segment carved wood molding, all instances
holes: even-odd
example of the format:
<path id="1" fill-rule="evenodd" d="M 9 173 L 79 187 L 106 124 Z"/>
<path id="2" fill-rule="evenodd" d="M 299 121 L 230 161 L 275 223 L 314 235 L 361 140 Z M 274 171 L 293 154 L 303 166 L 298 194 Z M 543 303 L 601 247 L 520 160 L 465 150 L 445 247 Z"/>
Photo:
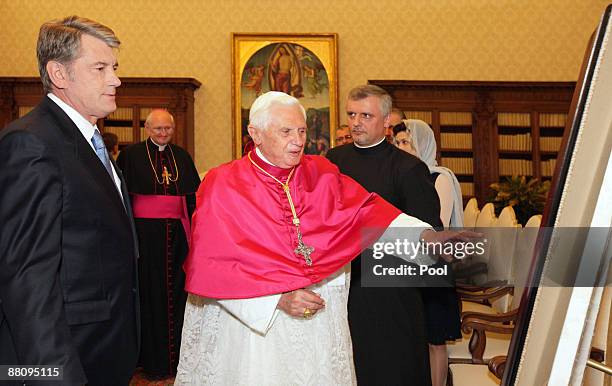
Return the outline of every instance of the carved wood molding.
<path id="1" fill-rule="evenodd" d="M 507 361 L 507 357 L 506 355 L 502 355 L 500 356 L 492 357 L 488 364 L 488 368 L 491 373 L 497 378 L 501 381 L 505 368 L 505 366 Z"/>
<path id="2" fill-rule="evenodd" d="M 505 313 L 501 313 L 489 314 L 478 312 L 473 312 L 467 311 L 462 313 L 462 323 L 471 321 L 482 322 L 503 323 L 514 322 L 518 314 L 518 309 L 514 309 Z"/>
<path id="3" fill-rule="evenodd" d="M 460 295 L 463 300 L 481 302 L 484 300 L 489 300 L 498 298 L 507 294 L 513 295 L 514 291 L 514 286 L 504 286 L 500 287 L 490 288 L 475 290 L 466 290 L 457 285 L 457 291 Z"/>

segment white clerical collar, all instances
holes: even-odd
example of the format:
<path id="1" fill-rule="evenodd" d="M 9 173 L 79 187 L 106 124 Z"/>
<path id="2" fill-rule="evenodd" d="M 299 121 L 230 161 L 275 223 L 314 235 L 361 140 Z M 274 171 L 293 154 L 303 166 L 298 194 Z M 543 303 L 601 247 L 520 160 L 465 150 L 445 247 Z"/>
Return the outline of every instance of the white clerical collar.
<path id="1" fill-rule="evenodd" d="M 386 137 L 383 136 L 381 140 L 378 142 L 374 144 L 366 146 L 361 146 L 359 145 L 355 142 L 353 142 L 354 145 L 359 148 L 371 148 L 377 146 L 382 143 L 382 142 L 386 140 Z"/>
<path id="2" fill-rule="evenodd" d="M 260 147 L 256 147 L 255 149 L 256 153 L 262 160 L 268 164 L 273 166 L 277 167 L 279 167 L 275 165 L 268 160 L 267 159 L 262 153 L 259 148 Z"/>
<path id="3" fill-rule="evenodd" d="M 95 130 L 98 130 L 97 125 L 91 123 L 77 111 L 58 97 L 52 93 L 48 93 L 47 96 L 63 110 L 74 123 L 85 138 L 90 147 L 95 151 L 95 149 L 92 142 L 92 138 Z"/>
<path id="4" fill-rule="evenodd" d="M 157 144 L 150 136 L 149 138 L 153 144 L 157 146 L 159 151 L 164 151 L 166 146 L 168 145 L 166 144 L 167 145 L 163 145 Z"/>

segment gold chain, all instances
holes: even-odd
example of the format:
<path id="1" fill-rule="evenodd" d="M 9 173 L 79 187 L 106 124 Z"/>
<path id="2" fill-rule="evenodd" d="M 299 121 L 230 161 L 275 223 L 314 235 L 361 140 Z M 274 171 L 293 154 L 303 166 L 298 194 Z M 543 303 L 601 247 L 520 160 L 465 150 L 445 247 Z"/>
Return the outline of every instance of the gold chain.
<path id="1" fill-rule="evenodd" d="M 299 225 L 299 220 L 297 216 L 293 202 L 290 194 L 289 187 L 289 182 L 292 176 L 295 169 L 295 165 L 291 170 L 285 184 L 271 174 L 269 173 L 252 160 L 251 155 L 251 151 L 249 151 L 248 156 L 249 159 L 252 164 L 261 171 L 279 183 L 285 192 L 288 198 L 293 217 L 293 223 Z"/>
<path id="2" fill-rule="evenodd" d="M 290 191 L 289 182 L 295 170 L 295 165 L 292 169 L 289 174 L 285 183 L 282 182 L 253 161 L 251 157 L 251 151 L 247 155 L 251 163 L 262 172 L 280 184 L 286 194 L 292 212 L 293 220 L 293 225 L 295 225 L 298 239 L 298 244 L 294 252 L 298 255 L 302 255 L 308 267 L 312 265 L 312 261 L 310 256 L 313 251 L 314 253 L 314 248 L 303 243 L 302 236 L 300 229 L 300 221 L 297 215 Z"/>
<path id="3" fill-rule="evenodd" d="M 155 176 L 156 182 L 161 185 L 165 184 L 164 183 L 163 177 L 160 182 L 160 180 L 157 175 L 156 168 L 153 164 L 149 149 L 148 148 L 148 144 L 146 140 L 145 143 L 145 148 L 146 148 L 149 161 Z M 179 176 L 179 170 L 177 166 L 176 159 L 170 146 L 170 144 L 167 144 L 168 148 L 169 148 L 172 155 L 173 160 L 176 173 L 176 177 L 173 179 L 169 177 L 168 179 L 172 182 L 176 182 L 178 180 Z M 155 143 L 153 144 L 157 146 Z"/>

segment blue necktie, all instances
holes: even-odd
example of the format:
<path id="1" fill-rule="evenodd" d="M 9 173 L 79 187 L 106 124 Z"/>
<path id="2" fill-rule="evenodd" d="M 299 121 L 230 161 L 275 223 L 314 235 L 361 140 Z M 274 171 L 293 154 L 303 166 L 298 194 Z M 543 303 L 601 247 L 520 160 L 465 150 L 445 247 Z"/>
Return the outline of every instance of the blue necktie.
<path id="1" fill-rule="evenodd" d="M 107 150 L 104 143 L 103 139 L 99 131 L 96 129 L 92 138 L 92 142 L 94 146 L 96 154 L 106 169 L 110 176 L 114 183 L 114 178 L 110 161 Z"/>

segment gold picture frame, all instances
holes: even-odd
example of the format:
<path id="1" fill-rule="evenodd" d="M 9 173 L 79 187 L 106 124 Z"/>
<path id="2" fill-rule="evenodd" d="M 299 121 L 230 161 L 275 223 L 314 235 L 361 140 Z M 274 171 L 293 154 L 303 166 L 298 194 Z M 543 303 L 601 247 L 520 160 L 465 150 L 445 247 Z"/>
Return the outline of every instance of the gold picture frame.
<path id="1" fill-rule="evenodd" d="M 323 154 L 332 146 L 332 135 L 338 124 L 338 78 L 337 33 L 292 34 L 286 33 L 232 33 L 232 116 L 233 138 L 233 158 L 240 158 L 248 141 L 247 125 L 250 106 L 257 96 L 270 90 L 283 91 L 298 98 L 307 112 L 308 140 L 305 149 L 306 154 Z"/>

